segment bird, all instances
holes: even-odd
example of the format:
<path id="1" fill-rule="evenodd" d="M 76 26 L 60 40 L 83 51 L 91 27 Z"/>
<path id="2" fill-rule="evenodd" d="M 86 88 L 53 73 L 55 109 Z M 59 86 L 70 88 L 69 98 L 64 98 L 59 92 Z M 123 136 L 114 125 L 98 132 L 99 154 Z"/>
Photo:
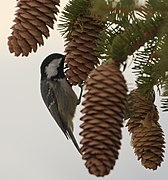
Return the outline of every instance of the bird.
<path id="1" fill-rule="evenodd" d="M 40 85 L 41 95 L 44 102 L 51 115 L 54 119 L 66 137 L 67 139 L 71 139 L 74 145 L 80 153 L 80 149 L 78 144 L 73 133 L 73 120 L 72 122 L 76 109 L 76 107 L 78 103 L 78 99 L 70 84 L 68 82 L 64 73 L 64 65 L 65 55 L 64 55 L 57 53 L 53 53 L 49 55 L 43 60 L 43 61 L 40 67 L 41 76 Z"/>

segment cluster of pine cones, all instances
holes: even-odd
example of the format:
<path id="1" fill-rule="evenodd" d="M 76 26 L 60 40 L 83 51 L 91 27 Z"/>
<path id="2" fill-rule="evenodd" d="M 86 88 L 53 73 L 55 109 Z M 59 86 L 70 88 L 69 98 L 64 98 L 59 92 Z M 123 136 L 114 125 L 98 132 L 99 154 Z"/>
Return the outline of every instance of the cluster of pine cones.
<path id="1" fill-rule="evenodd" d="M 81 150 L 83 159 L 87 162 L 85 164 L 91 174 L 98 176 L 106 176 L 114 166 L 118 158 L 122 135 L 121 130 L 123 126 L 123 120 L 128 118 L 126 116 L 127 106 L 133 110 L 128 113 L 132 114 L 129 118 L 127 125 L 129 131 L 132 135 L 132 144 L 135 150 L 135 153 L 141 161 L 144 167 L 155 170 L 159 166 L 163 160 L 164 138 L 163 132 L 159 123 L 159 116 L 153 99 L 152 101 L 144 98 L 136 89 L 132 91 L 128 97 L 127 92 L 127 87 L 126 82 L 120 70 L 120 65 L 116 62 L 110 60 L 100 65 L 97 55 L 96 48 L 96 41 L 98 40 L 100 32 L 103 30 L 103 24 L 93 17 L 89 16 L 82 16 L 77 18 L 76 22 L 74 24 L 70 40 L 68 42 L 65 50 L 67 54 L 66 61 L 68 68 L 66 75 L 69 81 L 73 85 L 77 85 L 84 81 L 86 93 L 83 95 L 84 99 L 82 103 L 83 107 L 81 111 L 83 115 L 81 118 L 82 123 L 80 127 L 82 130 L 80 134 L 82 138 L 80 143 L 82 144 Z"/>
<path id="2" fill-rule="evenodd" d="M 85 87 L 86 91 L 84 95 L 83 108 L 81 112 L 83 115 L 81 118 L 82 123 L 80 127 L 82 130 L 80 134 L 82 136 L 81 143 L 82 147 L 81 148 L 82 157 L 86 162 L 85 164 L 91 174 L 98 176 L 106 176 L 114 166 L 118 157 L 121 144 L 122 135 L 121 130 L 125 116 L 126 108 L 127 106 L 131 107 L 129 119 L 127 124 L 129 132 L 132 134 L 132 145 L 139 160 L 140 159 L 144 167 L 155 170 L 160 165 L 163 160 L 164 144 L 163 132 L 158 121 L 159 119 L 158 112 L 152 100 L 145 99 L 137 90 L 132 91 L 127 99 L 127 89 L 126 82 L 121 72 L 119 63 L 110 60 L 100 65 L 100 64 L 96 50 L 96 43 L 99 38 L 99 34 L 103 29 L 103 23 L 91 15 L 80 15 L 73 24 L 73 29 L 71 33 L 71 37 L 66 44 L 65 51 L 67 55 L 65 60 L 67 65 L 66 75 L 70 84 L 75 85 L 85 82 Z M 43 36 L 49 37 L 49 27 L 53 28 L 55 16 L 58 12 L 59 0 L 36 0 L 32 1 L 28 0 L 19 0 L 17 5 L 18 9 L 16 14 L 15 23 L 12 28 L 13 32 L 9 39 L 8 43 L 10 52 L 15 53 L 16 57 L 20 55 L 27 56 L 32 50 L 36 53 L 37 45 L 43 45 Z"/>
<path id="3" fill-rule="evenodd" d="M 127 124 L 129 132 L 132 134 L 131 140 L 133 148 L 135 149 L 135 153 L 142 164 L 145 168 L 156 170 L 159 165 L 160 167 L 162 160 L 163 162 L 163 154 L 165 146 L 164 136 L 163 132 L 159 123 L 159 117 L 157 109 L 155 105 L 154 104 L 154 98 L 152 97 L 148 99 L 141 95 L 137 89 L 131 92 L 128 97 L 128 107 L 130 107 L 130 116 Z"/>
<path id="4" fill-rule="evenodd" d="M 127 92 L 127 88 L 126 83 L 122 74 L 118 63 L 111 61 L 99 65 L 98 54 L 96 51 L 96 41 L 98 40 L 100 33 L 103 29 L 103 23 L 91 15 L 84 15 L 78 17 L 73 25 L 70 39 L 66 45 L 65 50 L 67 54 L 65 59 L 68 68 L 66 72 L 67 79 L 73 86 L 85 81 L 85 88 L 86 92 L 83 96 L 85 100 L 81 103 L 84 107 L 81 112 L 84 114 L 81 118 L 82 122 L 81 127 L 82 130 L 80 134 L 83 137 L 80 142 L 82 145 L 81 149 L 82 157 L 86 162 L 85 164 L 91 174 L 98 176 L 106 176 L 114 166 L 116 161 L 118 158 L 122 135 L 121 130 L 123 126 L 123 120 L 125 112 Z"/>

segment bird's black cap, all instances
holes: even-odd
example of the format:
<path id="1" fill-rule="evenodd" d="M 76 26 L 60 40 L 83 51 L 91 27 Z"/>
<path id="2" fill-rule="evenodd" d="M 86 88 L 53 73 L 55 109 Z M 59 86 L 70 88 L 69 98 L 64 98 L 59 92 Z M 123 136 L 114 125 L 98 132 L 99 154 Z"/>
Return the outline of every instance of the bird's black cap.
<path id="1" fill-rule="evenodd" d="M 62 77 L 65 77 L 63 70 L 64 68 L 64 61 L 66 56 L 58 53 L 55 53 L 48 55 L 44 60 L 42 63 L 40 68 L 41 72 L 41 79 L 46 78 L 45 68 L 49 65 L 50 61 L 51 62 L 55 59 L 59 59 L 61 58 L 62 60 L 60 64 L 60 67 L 58 69 L 59 73 L 57 74 Z"/>

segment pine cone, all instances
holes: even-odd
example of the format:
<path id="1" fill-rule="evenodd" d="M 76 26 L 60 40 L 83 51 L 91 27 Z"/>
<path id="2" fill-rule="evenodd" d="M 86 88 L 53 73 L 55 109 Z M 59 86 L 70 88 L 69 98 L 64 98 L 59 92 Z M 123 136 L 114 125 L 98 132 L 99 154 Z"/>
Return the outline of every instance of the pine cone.
<path id="1" fill-rule="evenodd" d="M 146 168 L 156 170 L 158 166 L 160 166 L 164 156 L 163 155 L 164 149 L 163 151 L 165 141 L 164 140 L 164 136 L 161 127 L 158 122 L 159 118 L 158 112 L 155 105 L 152 103 L 154 102 L 152 99 L 148 100 L 139 93 L 138 90 L 135 90 L 131 92 L 128 102 L 131 107 L 132 112 L 129 120 L 127 124 L 129 132 L 133 133 L 132 134 L 131 140 L 134 150 L 135 148 L 135 153 L 138 157 L 138 160 L 142 159 L 141 160 L 142 165 Z"/>
<path id="2" fill-rule="evenodd" d="M 96 42 L 98 38 L 100 32 L 103 28 L 103 24 L 99 21 L 94 18 L 95 17 L 88 16 L 84 15 L 86 16 L 79 16 L 73 26 L 70 40 L 67 44 L 65 51 L 67 53 L 65 61 L 66 61 L 68 68 L 66 72 L 66 75 L 69 82 L 74 85 L 81 83 L 81 82 L 86 80 L 87 77 L 91 70 L 93 70 L 95 67 L 99 62 L 95 48 L 96 48 Z"/>
<path id="3" fill-rule="evenodd" d="M 107 175 L 114 166 L 119 153 L 118 152 L 120 148 L 121 143 L 120 141 L 122 137 L 121 130 L 122 125 L 123 127 L 123 120 L 125 109 L 126 103 L 127 89 L 124 78 L 120 71 L 118 66 L 113 63 L 105 63 L 92 71 L 89 75 L 89 77 L 86 82 L 86 88 L 87 92 L 84 96 L 85 100 L 83 103 L 84 107 L 81 112 L 85 114 L 81 119 L 83 122 L 80 127 L 84 130 L 79 134 L 84 137 L 81 141 L 82 146 L 81 151 L 83 154 L 83 159 L 87 161 L 85 164 L 91 174 L 98 176 L 102 176 Z"/>
<path id="4" fill-rule="evenodd" d="M 37 44 L 42 45 L 44 44 L 43 39 L 43 34 L 47 39 L 49 36 L 49 31 L 48 26 L 53 29 L 54 20 L 56 20 L 55 15 L 59 12 L 56 6 L 60 6 L 59 5 L 60 0 L 49 0 L 51 1 L 45 0 L 19 0 L 17 4 L 18 9 L 17 11 L 15 21 L 14 19 L 15 24 L 13 25 L 11 29 L 13 30 L 12 34 L 13 35 L 8 38 L 8 43 L 9 49 L 11 53 L 15 52 L 15 56 L 20 56 L 18 55 L 22 54 L 22 56 L 28 56 L 28 54 L 33 50 L 35 53 L 37 50 Z"/>

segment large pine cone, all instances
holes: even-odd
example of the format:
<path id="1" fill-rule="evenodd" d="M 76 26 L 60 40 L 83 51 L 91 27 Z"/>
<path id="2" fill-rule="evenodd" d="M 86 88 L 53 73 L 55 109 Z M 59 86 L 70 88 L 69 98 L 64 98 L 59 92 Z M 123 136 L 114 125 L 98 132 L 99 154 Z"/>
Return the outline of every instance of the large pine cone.
<path id="1" fill-rule="evenodd" d="M 138 156 L 138 160 L 141 159 L 141 162 L 144 167 L 147 168 L 151 169 L 156 170 L 158 166 L 160 166 L 164 156 L 163 155 L 164 149 L 163 151 L 165 141 L 164 140 L 164 136 L 161 127 L 158 122 L 159 118 L 158 112 L 155 105 L 153 104 L 153 100 L 151 99 L 147 99 L 138 92 L 138 90 L 135 90 L 130 93 L 130 97 L 129 98 L 128 103 L 131 108 L 130 118 L 127 123 L 128 129 L 132 134 L 131 142 L 135 150 L 135 154 Z"/>
<path id="2" fill-rule="evenodd" d="M 99 21 L 93 17 L 84 15 L 86 16 L 79 16 L 73 26 L 73 28 L 69 42 L 66 44 L 67 46 L 65 50 L 66 54 L 67 53 L 65 61 L 66 61 L 68 68 L 66 72 L 66 76 L 69 82 L 74 85 L 81 83 L 81 82 L 86 80 L 87 77 L 91 70 L 93 70 L 95 67 L 99 62 L 95 48 L 96 48 L 96 42 L 98 39 L 100 31 L 103 29 L 103 23 Z"/>
<path id="3" fill-rule="evenodd" d="M 109 174 L 110 170 L 114 167 L 115 163 L 118 158 L 121 142 L 120 141 L 122 137 L 121 130 L 122 125 L 123 127 L 123 120 L 125 111 L 126 103 L 127 89 L 126 84 L 124 78 L 117 65 L 113 63 L 105 63 L 100 66 L 92 71 L 89 75 L 89 77 L 86 82 L 86 88 L 87 92 L 84 96 L 85 100 L 83 103 L 84 109 L 80 112 L 84 113 L 84 116 L 80 118 L 83 122 L 80 127 L 84 130 L 79 134 L 84 137 L 81 141 L 82 146 L 81 151 L 83 154 L 83 158 L 87 162 L 85 164 L 91 174 L 98 176 L 103 176 Z"/>
<path id="4" fill-rule="evenodd" d="M 28 54 L 33 50 L 35 53 L 37 49 L 37 45 L 44 45 L 43 38 L 44 35 L 47 39 L 49 36 L 49 31 L 48 26 L 53 29 L 54 20 L 56 20 L 55 16 L 58 12 L 57 6 L 59 5 L 60 0 L 19 0 L 17 4 L 18 9 L 16 15 L 16 17 L 14 21 L 15 23 L 12 28 L 13 31 L 11 36 L 8 39 L 8 43 L 9 49 L 11 53 L 15 52 L 15 56 L 20 56 L 18 55 L 22 54 L 22 56 L 28 56 Z"/>

